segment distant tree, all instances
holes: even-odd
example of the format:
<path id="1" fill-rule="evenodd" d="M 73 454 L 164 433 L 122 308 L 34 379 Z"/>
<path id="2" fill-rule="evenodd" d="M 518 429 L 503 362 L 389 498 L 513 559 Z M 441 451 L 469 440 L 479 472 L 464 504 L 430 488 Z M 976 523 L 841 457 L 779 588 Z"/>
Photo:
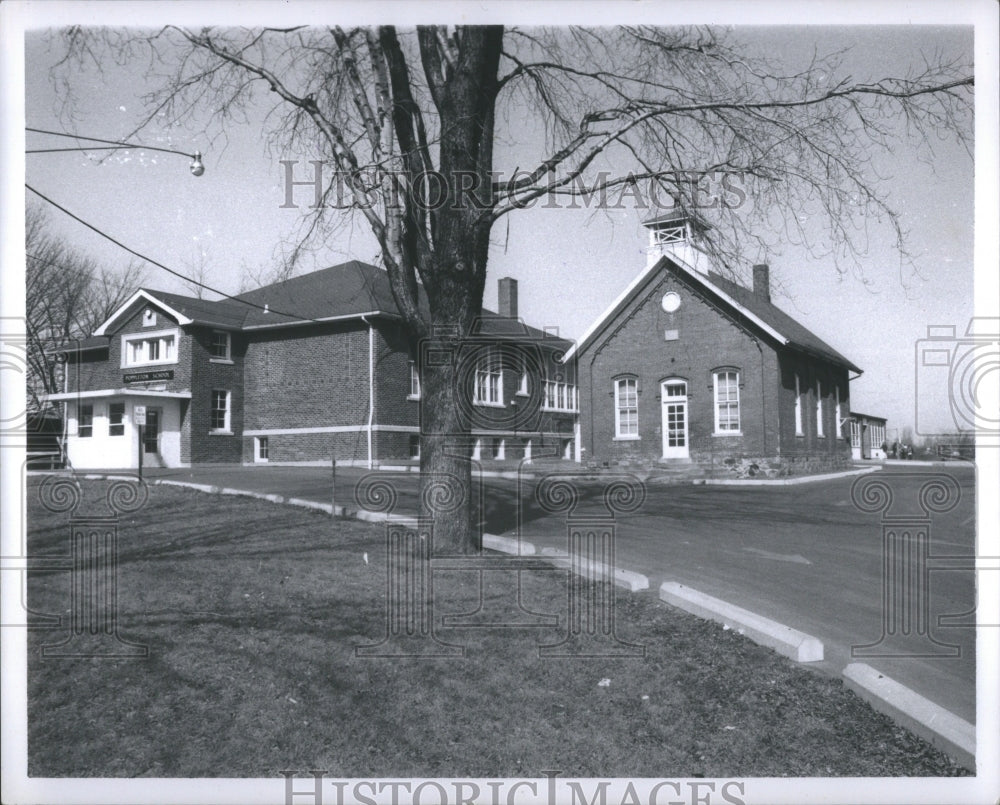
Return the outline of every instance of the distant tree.
<path id="1" fill-rule="evenodd" d="M 56 350 L 88 336 L 138 289 L 144 272 L 138 263 L 130 263 L 120 270 L 98 265 L 97 261 L 83 254 L 52 233 L 48 217 L 39 206 L 29 205 L 26 212 L 26 283 L 25 294 L 27 349 L 27 405 L 29 413 L 44 409 L 43 395 L 61 391 L 62 371 Z"/>
<path id="2" fill-rule="evenodd" d="M 609 194 L 611 206 L 644 186 L 676 210 L 701 217 L 713 226 L 707 244 L 723 269 L 776 240 L 795 241 L 832 255 L 864 253 L 870 226 L 880 219 L 906 247 L 899 217 L 872 160 L 895 147 L 900 129 L 919 149 L 944 136 L 969 144 L 973 95 L 972 66 L 933 57 L 910 75 L 855 82 L 840 66 L 837 55 L 816 59 L 802 71 L 783 72 L 778 57 L 754 58 L 732 33 L 706 28 L 506 29 L 502 27 L 335 28 L 187 29 L 168 26 L 156 31 L 72 29 L 63 32 L 67 49 L 59 81 L 71 102 L 73 85 L 88 67 L 132 62 L 148 69 L 148 109 L 132 133 L 165 121 L 205 125 L 210 137 L 244 121 L 249 107 L 267 110 L 268 142 L 286 153 L 310 153 L 326 168 L 320 200 L 290 257 L 325 237 L 348 214 L 362 216 L 377 239 L 396 304 L 413 341 L 428 337 L 439 324 L 467 333 L 481 310 L 491 229 L 502 216 L 547 200 Z M 423 486 L 447 473 L 470 485 L 471 465 L 449 449 L 446 435 L 467 431 L 455 398 L 455 366 L 421 367 L 424 414 L 421 453 Z M 434 522 L 437 543 L 452 551 L 476 550 L 471 506 L 464 506 Z M 754 203 L 736 213 L 735 204 L 706 204 L 705 181 L 722 174 L 740 177 Z M 497 142 L 518 143 L 520 166 L 494 158 Z M 811 228 L 817 219 L 826 224 L 826 238 L 817 243 Z M 418 280 L 427 299 L 426 309 L 418 305 Z"/>
<path id="3" fill-rule="evenodd" d="M 187 263 L 183 272 L 187 279 L 182 282 L 190 294 L 198 299 L 203 299 L 207 290 L 206 285 L 210 284 L 211 276 L 210 263 L 204 251 L 199 251 L 197 260 Z"/>

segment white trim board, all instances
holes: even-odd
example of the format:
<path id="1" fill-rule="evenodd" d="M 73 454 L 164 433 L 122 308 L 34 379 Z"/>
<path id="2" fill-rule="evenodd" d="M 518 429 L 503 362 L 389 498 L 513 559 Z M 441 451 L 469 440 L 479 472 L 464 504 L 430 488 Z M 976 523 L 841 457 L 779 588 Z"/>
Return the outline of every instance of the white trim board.
<path id="1" fill-rule="evenodd" d="M 50 401 L 73 401 L 79 399 L 115 397 L 123 396 L 128 397 L 149 397 L 173 399 L 191 399 L 193 394 L 189 391 L 161 391 L 138 389 L 122 388 L 118 389 L 110 389 L 66 392 L 44 395 L 43 399 Z"/>
<path id="2" fill-rule="evenodd" d="M 620 313 L 632 299 L 639 288 L 656 274 L 663 270 L 667 264 L 672 264 L 678 268 L 688 277 L 696 281 L 735 309 L 783 345 L 789 344 L 790 340 L 777 331 L 715 285 L 706 277 L 675 255 L 665 256 L 638 274 L 612 303 L 590 326 L 564 356 L 563 363 L 567 362 L 588 346 L 609 320 Z"/>
<path id="3" fill-rule="evenodd" d="M 111 324 L 125 313 L 138 299 L 144 299 L 148 302 L 160 308 L 171 316 L 182 326 L 192 324 L 194 320 L 177 311 L 145 290 L 140 288 L 128 300 L 115 311 L 94 331 L 93 336 L 104 336 Z"/>

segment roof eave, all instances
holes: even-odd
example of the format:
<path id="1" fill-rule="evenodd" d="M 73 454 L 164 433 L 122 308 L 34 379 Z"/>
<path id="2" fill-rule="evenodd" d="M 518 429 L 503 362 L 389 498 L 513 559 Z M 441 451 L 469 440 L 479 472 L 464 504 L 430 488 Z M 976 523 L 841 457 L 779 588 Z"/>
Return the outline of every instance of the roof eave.
<path id="1" fill-rule="evenodd" d="M 139 289 L 124 303 L 116 310 L 93 332 L 93 336 L 104 336 L 108 328 L 130 308 L 138 299 L 145 299 L 149 302 L 160 307 L 177 320 L 179 325 L 187 325 L 194 323 L 192 319 L 177 311 L 165 302 L 159 299 L 152 293 L 143 289 Z"/>
<path id="2" fill-rule="evenodd" d="M 246 325 L 241 328 L 242 331 L 252 331 L 307 326 L 322 323 L 357 320 L 373 317 L 396 319 L 401 319 L 399 315 L 380 310 L 374 310 L 365 312 L 313 319 L 307 319 L 296 321 L 265 324 Z"/>

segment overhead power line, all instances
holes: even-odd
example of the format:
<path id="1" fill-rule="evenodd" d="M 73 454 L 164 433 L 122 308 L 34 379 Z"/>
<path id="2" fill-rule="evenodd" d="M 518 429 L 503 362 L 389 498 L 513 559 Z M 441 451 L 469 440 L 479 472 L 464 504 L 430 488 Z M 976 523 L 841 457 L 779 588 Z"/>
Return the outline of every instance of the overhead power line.
<path id="1" fill-rule="evenodd" d="M 40 198 L 66 215 L 115 245 L 138 258 L 177 277 L 186 282 L 197 286 L 230 300 L 262 311 L 292 318 L 301 321 L 320 322 L 316 319 L 283 312 L 270 307 L 258 304 L 239 298 L 187 276 L 133 249 L 80 217 L 25 182 L 25 187 Z"/>

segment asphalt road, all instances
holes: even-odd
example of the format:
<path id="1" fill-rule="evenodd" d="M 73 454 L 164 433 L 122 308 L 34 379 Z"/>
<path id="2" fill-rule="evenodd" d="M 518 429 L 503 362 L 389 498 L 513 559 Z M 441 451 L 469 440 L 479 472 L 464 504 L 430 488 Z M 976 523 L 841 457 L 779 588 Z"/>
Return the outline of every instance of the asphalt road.
<path id="1" fill-rule="evenodd" d="M 974 611 L 975 497 L 974 470 L 966 464 L 937 467 L 887 467 L 879 473 L 894 499 L 889 516 L 920 516 L 919 492 L 934 475 L 947 474 L 960 490 L 961 500 L 953 510 L 931 516 L 928 582 L 898 586 L 908 600 L 925 590 L 930 624 L 881 640 L 884 626 L 901 627 L 903 623 L 884 613 L 882 514 L 863 511 L 850 499 L 854 477 L 789 486 L 732 486 L 648 485 L 643 506 L 616 519 L 616 565 L 648 575 L 654 593 L 665 579 L 677 581 L 816 636 L 825 643 L 826 657 L 820 669 L 836 675 L 851 661 L 864 661 L 969 721 L 975 721 L 975 630 L 938 622 L 938 617 Z M 566 548 L 566 514 L 546 512 L 535 498 L 533 482 L 487 478 L 484 488 L 486 532 L 521 536 L 539 547 Z M 150 471 L 150 475 L 282 494 L 330 502 L 330 469 L 267 467 Z M 416 474 L 386 474 L 397 494 L 396 513 L 416 512 L 418 498 Z M 588 482 L 575 482 L 580 498 L 574 517 L 604 513 L 601 490 Z M 337 503 L 354 507 L 354 486 L 366 473 L 355 469 L 338 469 Z M 852 647 L 877 643 L 876 656 L 852 657 Z M 956 656 L 912 656 L 927 653 Z"/>

